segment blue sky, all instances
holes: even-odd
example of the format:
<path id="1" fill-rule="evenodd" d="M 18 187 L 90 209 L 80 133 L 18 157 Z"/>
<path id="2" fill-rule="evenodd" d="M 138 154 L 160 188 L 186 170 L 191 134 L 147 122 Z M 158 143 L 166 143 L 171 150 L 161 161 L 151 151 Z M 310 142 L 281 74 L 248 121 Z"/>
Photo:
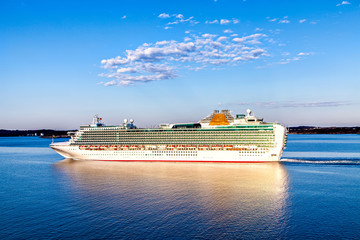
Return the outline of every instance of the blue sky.
<path id="1" fill-rule="evenodd" d="M 31 1 L 2 0 L 0 4 L 0 79 L 1 83 L 0 108 L 1 113 L 0 128 L 11 129 L 27 129 L 42 128 L 71 129 L 90 122 L 93 115 L 98 112 L 107 124 L 120 124 L 124 118 L 134 118 L 137 126 L 148 127 L 165 122 L 180 122 L 197 121 L 207 115 L 214 109 L 230 109 L 234 113 L 242 113 L 249 107 L 258 115 L 271 122 L 275 121 L 288 125 L 349 126 L 360 125 L 360 0 L 340 1 L 336 0 L 316 1 L 301 0 L 283 1 L 258 0 L 144 1 Z"/>

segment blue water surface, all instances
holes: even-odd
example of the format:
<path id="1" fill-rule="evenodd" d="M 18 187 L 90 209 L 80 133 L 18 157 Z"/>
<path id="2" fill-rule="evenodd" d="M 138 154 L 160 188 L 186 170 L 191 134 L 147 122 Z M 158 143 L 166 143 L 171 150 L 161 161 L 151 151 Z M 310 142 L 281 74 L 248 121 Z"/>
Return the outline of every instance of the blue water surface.
<path id="1" fill-rule="evenodd" d="M 65 160 L 48 147 L 52 140 L 35 137 L 18 137 L 0 138 L 0 239 L 250 239 L 360 239 L 360 135 L 289 135 L 287 148 L 280 163 L 264 164 L 208 164 L 186 163 L 129 163 L 79 162 Z M 67 139 L 55 139 L 61 141 Z"/>

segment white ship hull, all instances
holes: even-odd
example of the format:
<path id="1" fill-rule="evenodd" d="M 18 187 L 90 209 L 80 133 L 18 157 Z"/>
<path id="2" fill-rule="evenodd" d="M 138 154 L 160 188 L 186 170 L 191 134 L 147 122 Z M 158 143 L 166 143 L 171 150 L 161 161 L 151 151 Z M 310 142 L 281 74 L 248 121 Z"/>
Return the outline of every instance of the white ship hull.
<path id="1" fill-rule="evenodd" d="M 110 161 L 138 161 L 161 162 L 236 162 L 270 162 L 279 161 L 282 154 L 282 149 L 280 148 L 267 150 L 267 151 L 262 150 L 256 151 L 241 151 L 219 150 L 205 151 L 207 150 L 184 151 L 150 150 L 111 151 L 111 150 L 102 151 L 86 150 L 80 150 L 78 146 L 75 146 L 58 144 L 50 146 L 63 157 L 78 160 L 87 160 Z"/>

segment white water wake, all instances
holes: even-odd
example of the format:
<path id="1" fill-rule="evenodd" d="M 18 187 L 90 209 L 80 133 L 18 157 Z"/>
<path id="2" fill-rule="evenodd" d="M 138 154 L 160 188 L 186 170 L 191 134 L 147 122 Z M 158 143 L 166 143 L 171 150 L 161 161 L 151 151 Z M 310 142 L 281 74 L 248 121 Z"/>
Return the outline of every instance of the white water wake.
<path id="1" fill-rule="evenodd" d="M 307 159 L 293 159 L 283 158 L 285 159 L 281 159 L 280 162 L 299 163 L 319 164 L 336 164 L 356 165 L 360 165 L 360 159 L 332 159 L 334 160 L 326 159 L 322 160 L 318 159 L 311 160 Z"/>

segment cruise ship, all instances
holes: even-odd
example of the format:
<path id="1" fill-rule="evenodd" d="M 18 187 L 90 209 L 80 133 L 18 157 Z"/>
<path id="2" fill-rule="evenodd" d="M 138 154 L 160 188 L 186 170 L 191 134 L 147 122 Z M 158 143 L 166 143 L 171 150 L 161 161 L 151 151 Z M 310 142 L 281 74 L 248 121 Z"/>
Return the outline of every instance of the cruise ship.
<path id="1" fill-rule="evenodd" d="M 270 162 L 279 161 L 286 145 L 287 136 L 285 127 L 277 123 L 265 123 L 262 118 L 258 118 L 248 109 L 246 114 L 240 114 L 232 115 L 229 110 L 215 110 L 208 116 L 197 122 L 189 123 L 160 124 L 158 128 L 138 128 L 134 125 L 134 121 L 125 119 L 123 124 L 115 126 L 107 126 L 102 123 L 102 119 L 95 115 L 91 125 L 82 125 L 78 131 L 68 133 L 71 138 L 68 142 L 51 143 L 50 147 L 64 157 L 76 160 L 121 161 L 177 162 L 220 162 L 224 163 L 261 162 Z"/>

